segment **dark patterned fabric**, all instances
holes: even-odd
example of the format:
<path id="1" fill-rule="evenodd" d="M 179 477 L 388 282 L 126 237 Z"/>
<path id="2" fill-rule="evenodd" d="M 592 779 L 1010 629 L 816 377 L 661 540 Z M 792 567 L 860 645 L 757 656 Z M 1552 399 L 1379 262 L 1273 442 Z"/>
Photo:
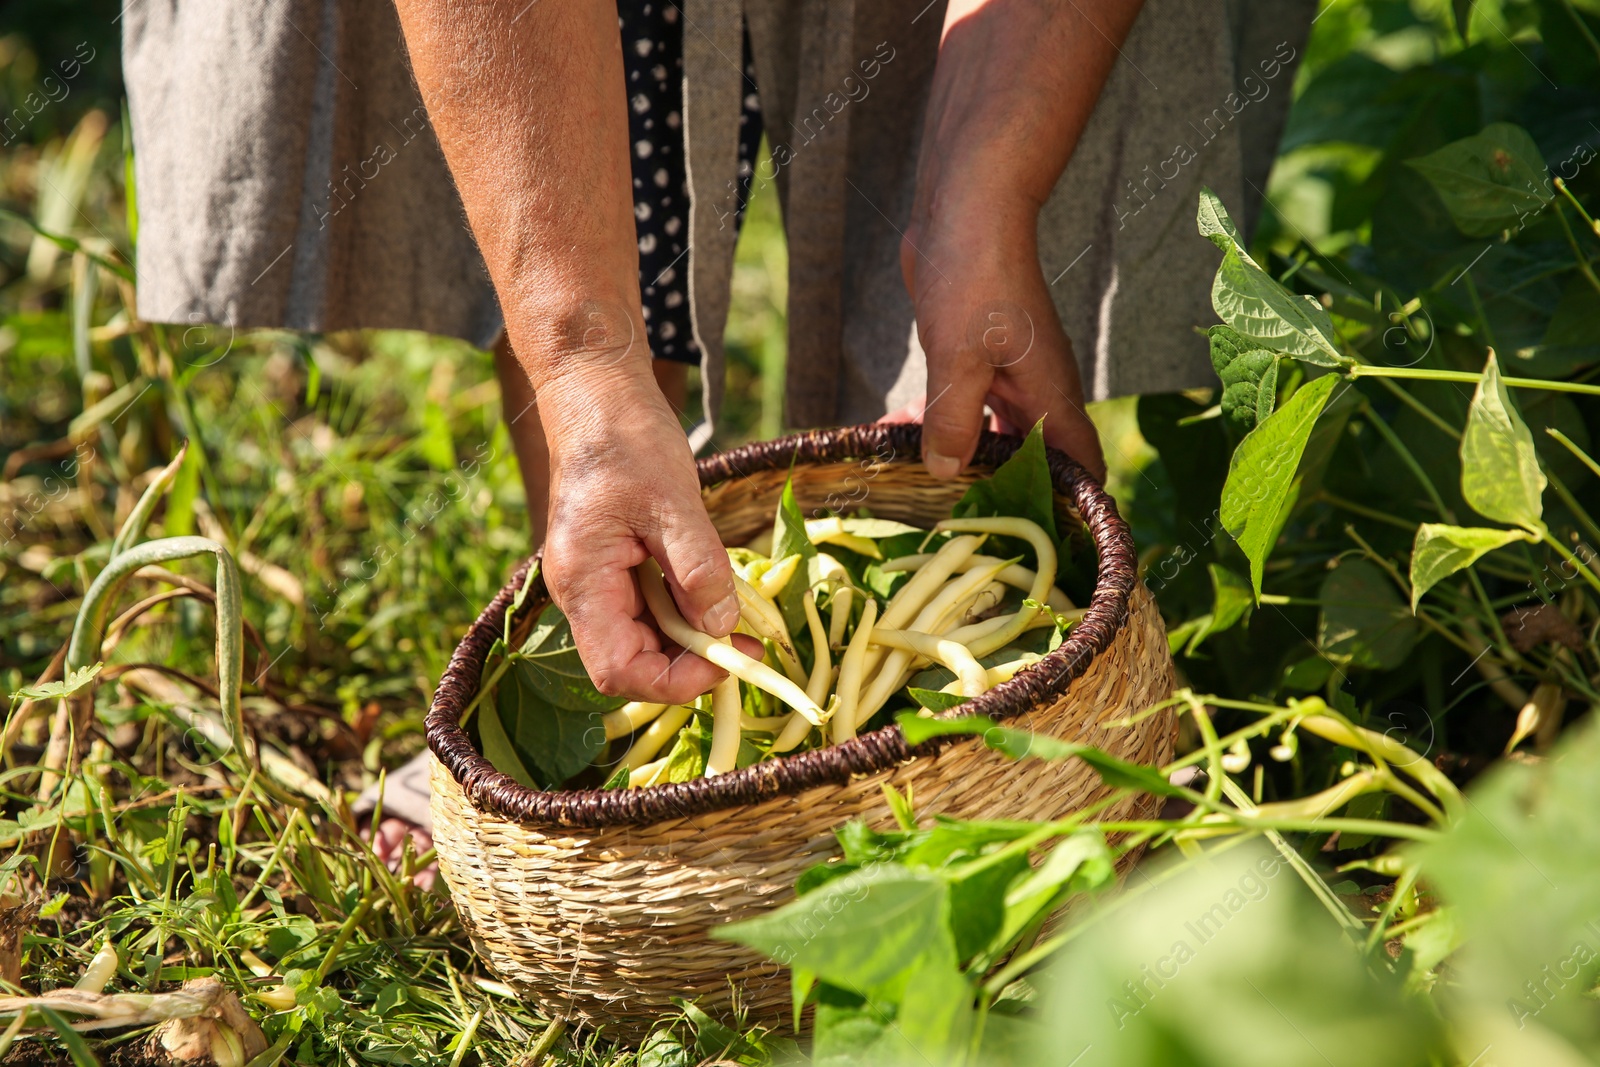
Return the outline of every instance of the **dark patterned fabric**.
<path id="1" fill-rule="evenodd" d="M 629 105 L 629 132 L 643 312 L 652 354 L 658 358 L 699 365 L 701 356 L 692 331 L 689 302 L 688 237 L 688 194 L 683 127 L 683 15 L 678 5 L 654 0 L 617 0 Z M 761 116 L 749 40 L 745 35 L 742 60 L 746 89 L 741 117 L 737 159 L 739 187 L 736 227 L 741 221 L 762 133 Z"/>

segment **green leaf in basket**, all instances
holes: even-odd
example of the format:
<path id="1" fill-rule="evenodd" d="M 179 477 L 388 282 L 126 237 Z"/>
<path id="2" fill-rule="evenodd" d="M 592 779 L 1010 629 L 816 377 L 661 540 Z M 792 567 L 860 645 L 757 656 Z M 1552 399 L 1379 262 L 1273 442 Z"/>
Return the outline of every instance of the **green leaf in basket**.
<path id="1" fill-rule="evenodd" d="M 777 602 L 791 634 L 804 633 L 806 624 L 803 602 L 805 592 L 816 578 L 815 571 L 818 550 L 806 534 L 804 516 L 797 505 L 791 478 L 786 480 L 780 496 L 774 522 L 771 556 L 771 560 L 781 560 L 791 555 L 800 555 L 802 561 L 795 577 L 778 593 Z"/>
<path id="2" fill-rule="evenodd" d="M 503 695 L 515 683 L 503 682 L 496 690 L 496 698 L 492 705 L 483 707 L 477 722 L 483 754 L 493 767 L 529 788 L 539 788 L 540 784 L 512 740 L 518 706 L 517 698 Z M 506 717 L 509 711 L 511 717 L 508 724 Z"/>
<path id="3" fill-rule="evenodd" d="M 581 709 L 558 706 L 544 698 L 546 680 L 528 660 L 515 660 L 496 688 L 495 705 L 501 727 L 525 771 L 537 770 L 542 788 L 554 788 L 586 768 L 605 747 L 604 711 L 595 707 Z M 509 766 L 503 767 L 486 751 L 485 755 L 506 773 L 518 776 Z M 494 729 L 480 726 L 480 732 Z"/>
<path id="4" fill-rule="evenodd" d="M 702 726 L 700 716 L 695 716 L 679 733 L 672 748 L 668 753 L 666 766 L 658 781 L 662 783 L 674 783 L 691 781 L 704 776 L 707 757 L 709 753 L 710 738 Z"/>
<path id="5" fill-rule="evenodd" d="M 937 691 L 908 686 L 907 692 L 911 699 L 921 707 L 926 708 L 936 713 L 942 712 L 963 702 L 969 698 L 956 694 L 949 694 Z"/>
<path id="6" fill-rule="evenodd" d="M 981 737 L 987 746 L 1013 759 L 1031 756 L 1051 761 L 1075 757 L 1090 765 L 1107 785 L 1138 790 L 1156 795 L 1181 796 L 1184 792 L 1171 784 L 1155 769 L 1127 762 L 1096 748 L 1018 729 L 1000 726 L 986 716 L 974 716 L 951 720 L 920 717 L 914 713 L 901 713 L 897 719 L 908 744 L 914 747 L 940 735 L 972 735 Z"/>
<path id="7" fill-rule="evenodd" d="M 1043 422 L 1042 418 L 1032 429 L 1016 452 L 996 469 L 993 475 L 970 486 L 952 510 L 952 516 L 960 518 L 975 517 L 1008 516 L 1029 519 L 1043 528 L 1056 543 L 1060 540 L 1054 513 L 1054 491 L 1043 439 Z"/>
<path id="8" fill-rule="evenodd" d="M 625 764 L 621 764 L 601 788 L 609 791 L 625 789 L 629 787 L 631 779 L 631 772 Z"/>
<path id="9" fill-rule="evenodd" d="M 547 704 L 576 711 L 594 710 L 609 711 L 620 707 L 626 702 L 623 698 L 605 696 L 595 689 L 582 663 L 566 616 L 552 603 L 540 615 L 517 657 L 516 667 L 524 674 L 524 679 Z"/>

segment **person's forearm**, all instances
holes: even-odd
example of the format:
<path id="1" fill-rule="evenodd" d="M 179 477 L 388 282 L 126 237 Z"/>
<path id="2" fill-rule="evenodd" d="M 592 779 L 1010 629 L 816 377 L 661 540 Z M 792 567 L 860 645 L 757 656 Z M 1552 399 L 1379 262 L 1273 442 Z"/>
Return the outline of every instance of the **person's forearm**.
<path id="1" fill-rule="evenodd" d="M 1037 213 L 1065 169 L 1143 0 L 1031 0 L 1015 3 L 992 0 L 950 0 L 933 83 L 921 157 L 919 187 L 933 198 L 923 209 L 936 213 L 941 202 L 1006 204 Z"/>
<path id="2" fill-rule="evenodd" d="M 501 302 L 511 343 L 536 388 L 569 375 L 585 378 L 621 369 L 648 374 L 649 355 L 639 316 L 637 264 L 620 40 L 614 7 L 578 0 L 396 0 L 416 79 Z"/>

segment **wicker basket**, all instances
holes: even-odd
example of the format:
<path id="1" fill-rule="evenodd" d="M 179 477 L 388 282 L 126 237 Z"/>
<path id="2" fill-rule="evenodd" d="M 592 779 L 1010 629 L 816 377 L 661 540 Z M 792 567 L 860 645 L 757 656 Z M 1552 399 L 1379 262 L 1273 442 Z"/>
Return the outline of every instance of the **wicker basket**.
<path id="1" fill-rule="evenodd" d="M 717 778 L 629 791 L 535 791 L 496 771 L 472 746 L 458 720 L 478 687 L 485 657 L 526 574 L 525 562 L 468 631 L 441 681 L 426 723 L 431 750 L 433 833 L 441 870 L 475 948 L 499 976 L 546 1011 L 630 1037 L 682 996 L 725 1016 L 735 1001 L 755 1020 L 778 1026 L 786 1016 L 790 993 L 787 972 L 739 945 L 709 938 L 710 929 L 784 903 L 800 872 L 836 851 L 831 829 L 854 816 L 885 827 L 892 822 L 880 786 L 886 782 L 913 793 L 918 812 L 964 818 L 1051 819 L 1106 795 L 1096 775 L 1081 762 L 1011 761 L 968 738 L 909 750 L 897 727 L 886 727 L 845 744 L 769 761 Z M 966 704 L 961 709 L 1099 746 L 1125 759 L 1157 764 L 1170 758 L 1176 727 L 1171 715 L 1150 716 L 1131 729 L 1103 724 L 1168 696 L 1173 670 L 1161 618 L 1136 575 L 1135 546 L 1110 497 L 1068 456 L 1050 452 L 1059 514 L 1075 523 L 1081 515 L 1098 550 L 1098 580 L 1088 613 L 1058 649 L 1029 671 Z M 790 463 L 801 509 L 867 505 L 878 516 L 925 525 L 947 516 L 966 483 L 935 481 L 917 461 L 920 427 L 871 425 L 804 434 L 716 455 L 698 464 L 708 512 L 727 544 L 742 544 L 768 526 Z M 969 481 L 1006 459 L 1019 444 L 1017 438 L 984 434 Z M 548 596 L 536 580 L 517 623 L 537 614 Z M 1106 817 L 1123 817 L 1150 810 L 1138 799 Z"/>

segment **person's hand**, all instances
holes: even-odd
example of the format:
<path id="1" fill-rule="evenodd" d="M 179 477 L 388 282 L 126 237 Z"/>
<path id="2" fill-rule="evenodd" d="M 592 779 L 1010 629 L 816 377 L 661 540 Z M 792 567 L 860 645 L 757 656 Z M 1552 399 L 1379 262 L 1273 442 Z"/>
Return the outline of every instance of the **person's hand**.
<path id="1" fill-rule="evenodd" d="M 949 0 L 925 116 L 912 217 L 902 244 L 901 263 L 927 359 L 928 391 L 923 419 L 923 461 L 936 477 L 953 477 L 974 453 L 986 403 L 1003 420 L 1023 432 L 1043 418 L 1045 438 L 1103 479 L 1104 467 L 1097 434 L 1085 411 L 1077 365 L 1039 264 L 1036 231 L 1040 208 L 1050 198 L 1072 154 L 1143 0 L 1076 0 L 1068 5 L 1042 0 Z"/>
<path id="2" fill-rule="evenodd" d="M 992 199 L 969 210 L 959 203 L 942 204 L 931 194 L 928 209 L 918 213 L 902 244 L 900 264 L 914 304 L 920 341 L 926 354 L 928 389 L 922 416 L 924 461 L 934 477 L 953 478 L 972 458 L 987 407 L 1014 432 L 1025 432 L 1043 418 L 1045 441 L 1075 458 L 1101 480 L 1105 470 L 1096 430 L 1086 414 L 1076 359 L 1053 305 L 1037 257 L 1034 213 L 1023 204 L 1008 208 Z"/>
<path id="3" fill-rule="evenodd" d="M 543 557 L 543 576 L 555 602 L 568 617 L 581 658 L 595 686 L 602 693 L 658 702 L 685 703 L 712 688 L 725 675 L 719 668 L 664 641 L 645 606 L 632 569 L 651 556 L 660 564 L 679 609 L 690 624 L 716 637 L 730 634 L 740 618 L 728 556 L 705 511 L 691 451 L 679 424 L 643 361 L 633 360 L 598 374 L 552 379 L 537 392 L 551 453 L 550 519 Z M 748 655 L 761 655 L 747 640 L 736 638 Z"/>

